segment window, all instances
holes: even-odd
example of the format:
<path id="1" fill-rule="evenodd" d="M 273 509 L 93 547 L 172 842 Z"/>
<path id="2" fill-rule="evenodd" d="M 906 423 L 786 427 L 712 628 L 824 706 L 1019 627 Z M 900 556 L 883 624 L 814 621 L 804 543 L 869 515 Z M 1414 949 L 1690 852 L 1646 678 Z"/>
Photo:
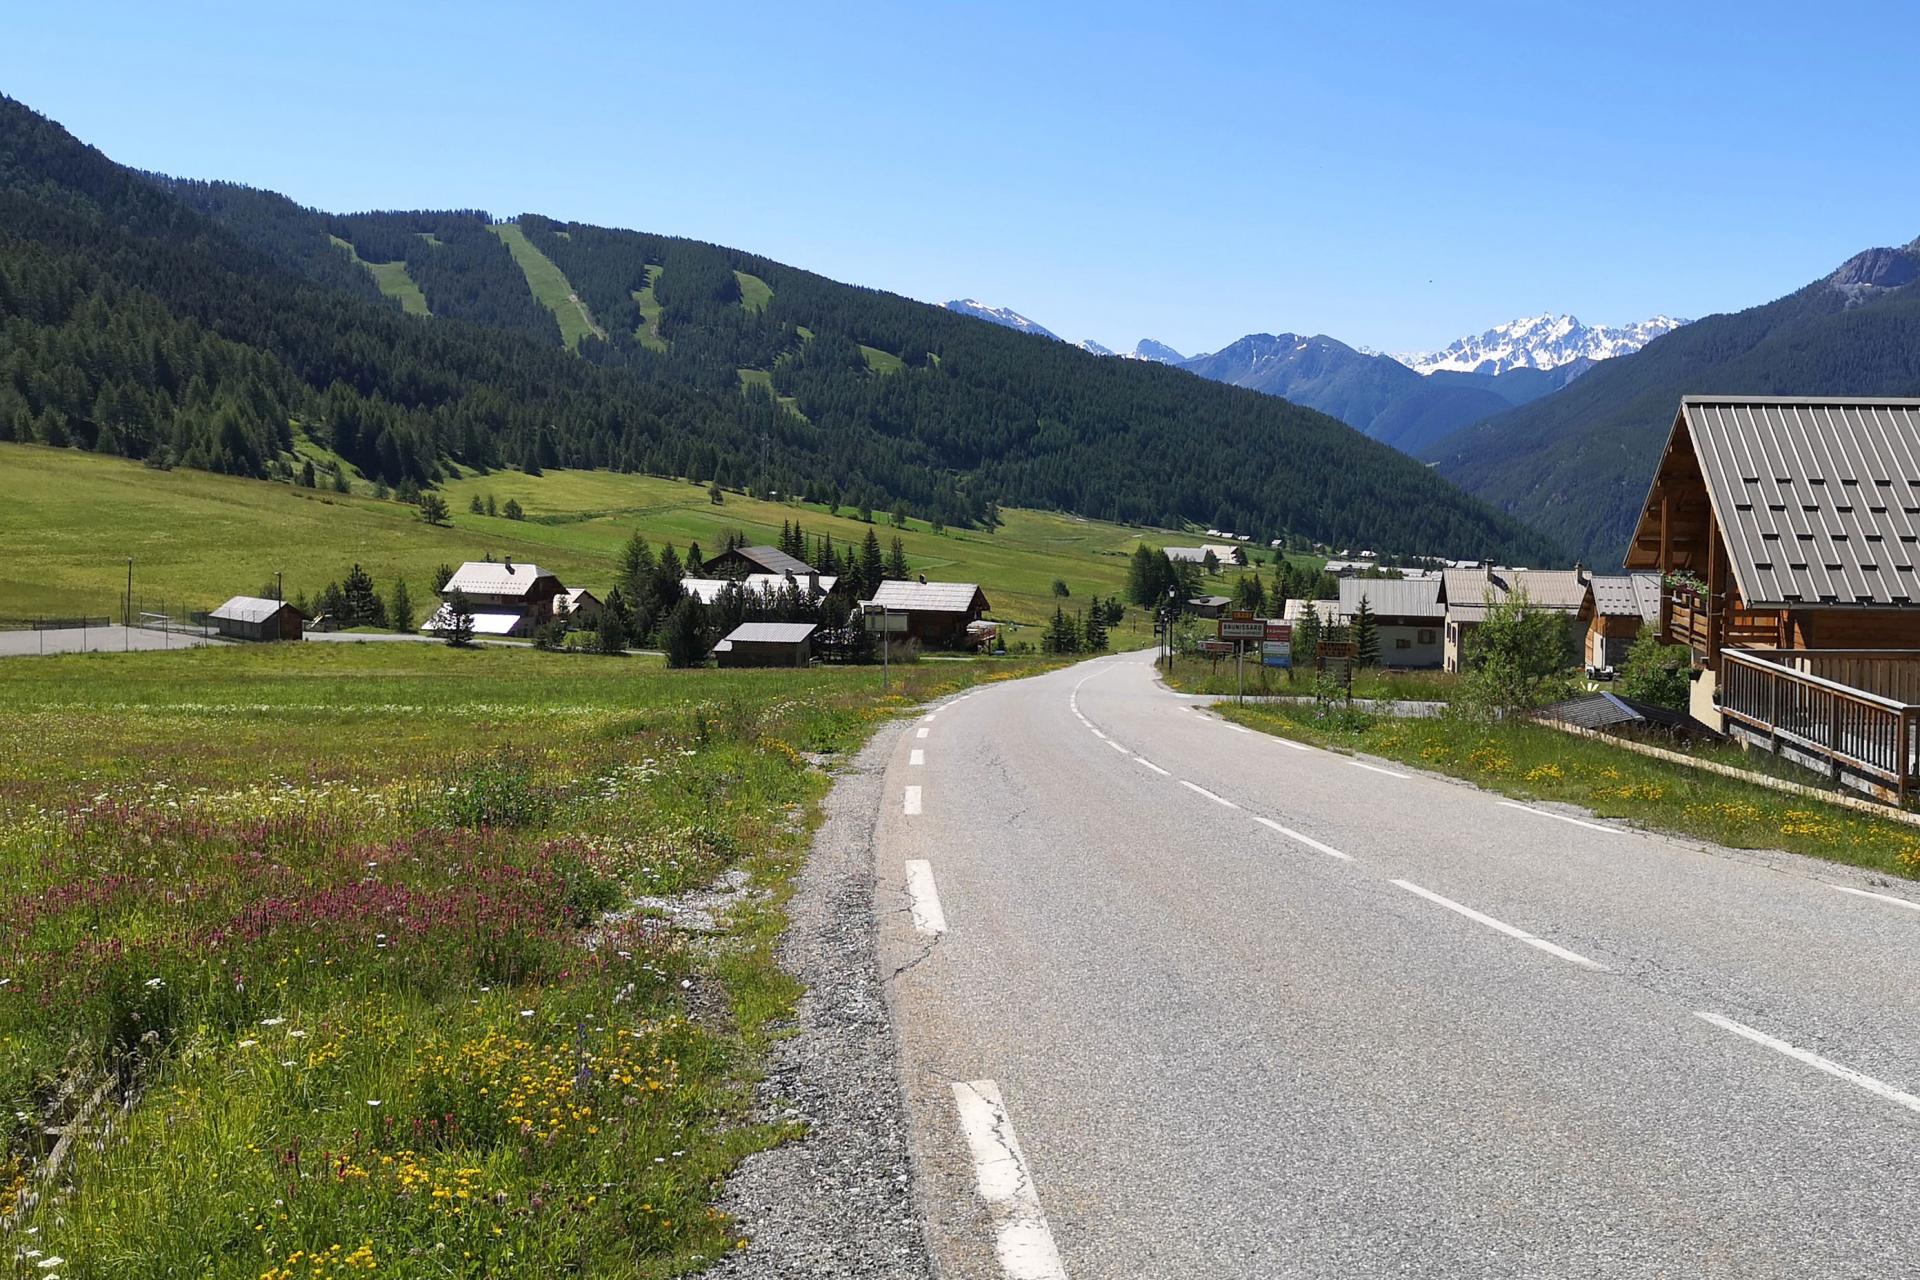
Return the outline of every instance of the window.
<path id="1" fill-rule="evenodd" d="M 1404 637 L 1396 637 L 1394 646 L 1396 650 L 1401 650 L 1410 649 L 1412 642 Z"/>
<path id="2" fill-rule="evenodd" d="M 1418 643 L 1426 645 L 1435 643 L 1437 638 L 1435 629 L 1420 629 L 1417 634 Z"/>

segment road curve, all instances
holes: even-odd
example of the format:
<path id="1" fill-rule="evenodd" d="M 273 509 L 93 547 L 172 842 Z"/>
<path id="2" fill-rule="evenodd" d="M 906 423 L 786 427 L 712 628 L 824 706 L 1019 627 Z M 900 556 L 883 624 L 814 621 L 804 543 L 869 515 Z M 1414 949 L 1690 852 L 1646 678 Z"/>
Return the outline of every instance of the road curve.
<path id="1" fill-rule="evenodd" d="M 918 1200 L 940 1274 L 957 1277 L 1647 1277 L 1896 1276 L 1920 1273 L 1920 985 L 1920 895 L 1826 863 L 1706 847 L 1527 805 L 1400 766 L 1305 748 L 1234 727 L 1158 684 L 1146 655 L 1124 655 L 974 692 L 939 706 L 899 739 L 875 833 L 876 911 L 911 1120 Z"/>

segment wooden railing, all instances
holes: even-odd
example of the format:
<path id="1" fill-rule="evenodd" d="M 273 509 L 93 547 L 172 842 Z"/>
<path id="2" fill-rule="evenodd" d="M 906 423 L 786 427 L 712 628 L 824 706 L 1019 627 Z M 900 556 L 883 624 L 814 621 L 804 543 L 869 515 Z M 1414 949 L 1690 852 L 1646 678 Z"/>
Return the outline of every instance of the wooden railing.
<path id="1" fill-rule="evenodd" d="M 1920 779 L 1920 760 L 1916 760 L 1916 730 L 1920 728 L 1920 704 L 1907 699 L 1920 697 L 1920 651 L 1723 649 L 1718 689 L 1722 711 L 1731 719 L 1882 785 L 1901 801 Z"/>
<path id="2" fill-rule="evenodd" d="M 1668 598 L 1668 617 L 1667 642 L 1687 646 L 1704 655 L 1729 647 L 1769 647 L 1782 643 L 1782 615 L 1777 610 L 1757 610 L 1728 605 L 1724 593 L 1717 598 L 1697 588 L 1676 585 L 1665 588 Z M 1717 641 L 1713 630 L 1718 622 Z"/>

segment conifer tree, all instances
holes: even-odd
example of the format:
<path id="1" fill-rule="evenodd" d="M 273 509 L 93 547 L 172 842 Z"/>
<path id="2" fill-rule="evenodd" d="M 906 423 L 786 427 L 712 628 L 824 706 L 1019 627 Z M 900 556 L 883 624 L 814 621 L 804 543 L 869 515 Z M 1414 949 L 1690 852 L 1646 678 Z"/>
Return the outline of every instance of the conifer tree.
<path id="1" fill-rule="evenodd" d="M 387 609 L 387 621 L 394 631 L 401 633 L 410 633 L 415 629 L 416 617 L 405 578 L 396 578 Z"/>
<path id="2" fill-rule="evenodd" d="M 911 571 L 902 539 L 896 535 L 892 540 L 887 565 L 887 577 L 898 580 L 906 580 L 910 575 Z"/>
<path id="3" fill-rule="evenodd" d="M 860 559 L 860 575 L 863 587 L 869 591 L 875 589 L 885 578 L 885 563 L 877 533 L 870 527 L 862 544 Z"/>
<path id="4" fill-rule="evenodd" d="M 1380 648 L 1377 622 L 1368 598 L 1363 595 L 1353 617 L 1352 624 L 1352 633 L 1355 644 L 1355 663 L 1362 667 L 1378 667 L 1380 660 Z"/>

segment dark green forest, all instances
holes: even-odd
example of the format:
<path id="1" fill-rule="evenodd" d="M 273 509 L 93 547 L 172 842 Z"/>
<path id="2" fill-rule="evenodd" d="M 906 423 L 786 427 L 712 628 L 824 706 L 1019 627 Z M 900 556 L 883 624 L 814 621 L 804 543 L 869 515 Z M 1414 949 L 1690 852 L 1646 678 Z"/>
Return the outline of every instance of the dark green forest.
<path id="1" fill-rule="evenodd" d="M 1763 306 L 1693 321 L 1634 353 L 1601 362 L 1564 390 L 1451 435 L 1428 450 L 1444 475 L 1545 532 L 1586 563 L 1603 567 L 1620 565 L 1682 395 L 1909 396 L 1920 392 L 1920 244 L 1904 250 L 1875 250 L 1859 255 L 1831 276 Z"/>
<path id="2" fill-rule="evenodd" d="M 1463 494 L 1422 466 L 1314 411 L 1146 362 L 1113 360 L 715 245 L 521 216 L 520 229 L 556 264 L 607 334 L 571 352 L 483 211 L 322 213 L 244 186 L 166 178 L 122 168 L 17 102 L 0 98 L 0 435 L 242 475 L 269 475 L 301 432 L 338 453 L 371 482 L 429 485 L 453 468 L 594 467 L 647 472 L 913 512 L 950 523 L 981 523 L 998 504 L 1051 508 L 1120 521 L 1177 525 L 1185 521 L 1376 548 L 1551 562 L 1552 544 Z M 404 262 L 432 317 L 406 316 L 337 240 L 367 263 Z M 642 341 L 638 293 L 651 282 L 664 351 Z M 772 288 L 764 308 L 744 306 L 737 271 Z"/>

